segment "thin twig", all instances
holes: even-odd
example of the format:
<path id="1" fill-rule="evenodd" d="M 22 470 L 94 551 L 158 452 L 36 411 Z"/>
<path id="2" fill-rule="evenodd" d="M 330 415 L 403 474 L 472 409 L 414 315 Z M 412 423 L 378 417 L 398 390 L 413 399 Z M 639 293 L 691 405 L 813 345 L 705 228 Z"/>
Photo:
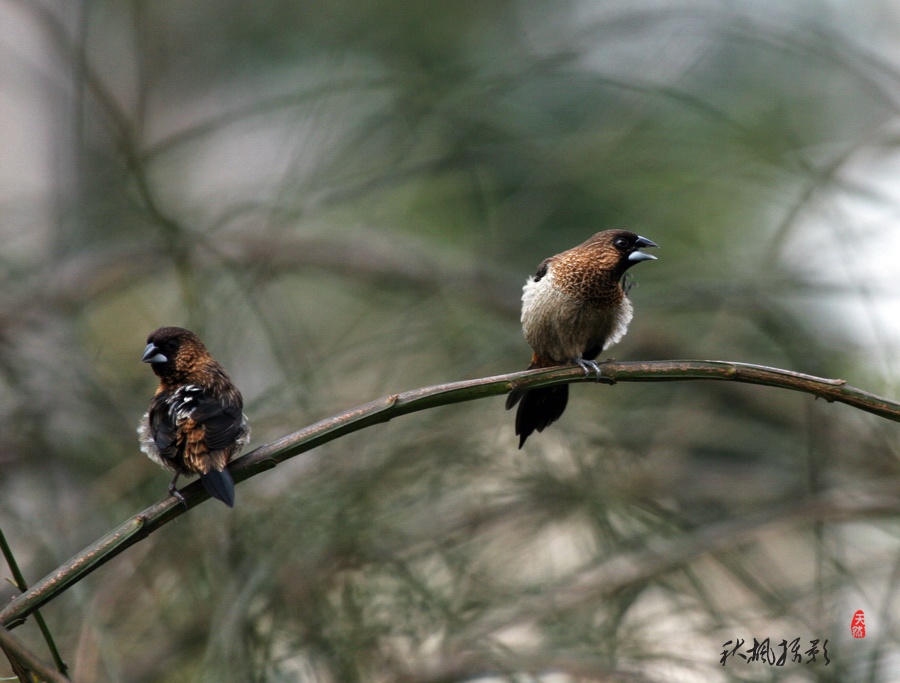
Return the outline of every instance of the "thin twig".
<path id="1" fill-rule="evenodd" d="M 552 369 L 521 372 L 427 387 L 385 397 L 331 417 L 256 449 L 233 463 L 229 468 L 236 482 L 240 482 L 276 466 L 281 462 L 348 434 L 402 415 L 440 406 L 506 394 L 514 388 L 532 388 L 578 382 L 594 382 L 596 377 L 586 377 L 579 366 L 567 366 Z M 851 386 L 841 379 L 826 379 L 780 369 L 735 362 L 733 361 L 670 361 L 625 362 L 609 361 L 602 363 L 602 383 L 702 380 L 720 380 L 762 385 L 804 392 L 831 402 L 840 402 L 893 421 L 900 421 L 900 404 Z M 148 508 L 78 554 L 0 610 L 0 625 L 11 627 L 19 624 L 30 614 L 130 546 L 209 497 L 198 481 L 182 489 L 185 505 L 170 497 Z"/>
<path id="2" fill-rule="evenodd" d="M 18 667 L 36 675 L 42 680 L 52 683 L 71 683 L 69 678 L 53 669 L 30 651 L 23 643 L 4 628 L 0 628 L 0 648 L 7 656 L 14 667 Z"/>
<path id="3" fill-rule="evenodd" d="M 16 586 L 22 594 L 29 588 L 2 531 L 0 529 L 0 551 L 3 555 L 12 574 Z M 58 671 L 63 675 L 67 675 L 67 667 L 61 656 L 44 618 L 38 611 L 34 612 L 35 619 L 44 638 Z"/>

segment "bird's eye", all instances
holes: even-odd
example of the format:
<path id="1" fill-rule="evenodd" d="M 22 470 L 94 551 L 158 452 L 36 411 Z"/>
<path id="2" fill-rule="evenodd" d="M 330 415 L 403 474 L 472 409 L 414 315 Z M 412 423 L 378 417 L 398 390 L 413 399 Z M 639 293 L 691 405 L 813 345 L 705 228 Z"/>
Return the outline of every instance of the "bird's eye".
<path id="1" fill-rule="evenodd" d="M 614 240 L 614 245 L 618 248 L 625 248 L 629 246 L 629 241 L 625 238 L 620 237 Z"/>
<path id="2" fill-rule="evenodd" d="M 164 345 L 166 350 L 170 352 L 176 350 L 178 345 L 176 341 L 174 340 L 169 340 Z"/>

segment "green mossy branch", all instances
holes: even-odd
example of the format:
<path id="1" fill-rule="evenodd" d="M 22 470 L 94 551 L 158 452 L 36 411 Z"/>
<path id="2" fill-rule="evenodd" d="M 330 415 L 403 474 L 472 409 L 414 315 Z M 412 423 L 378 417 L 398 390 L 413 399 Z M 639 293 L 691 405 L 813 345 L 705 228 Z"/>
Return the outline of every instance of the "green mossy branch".
<path id="1" fill-rule="evenodd" d="M 506 394 L 514 388 L 531 388 L 569 383 L 598 381 L 595 376 L 586 377 L 579 366 L 520 372 L 427 387 L 385 397 L 328 418 L 254 450 L 231 464 L 230 469 L 236 482 L 243 481 L 284 461 L 348 434 L 402 415 L 445 405 Z M 833 402 L 840 402 L 893 421 L 900 421 L 900 404 L 848 385 L 844 380 L 826 379 L 780 369 L 735 362 L 685 361 L 609 362 L 601 364 L 603 383 L 703 380 L 735 381 L 803 392 Z M 182 489 L 186 504 L 182 505 L 170 496 L 136 515 L 68 561 L 0 610 L 0 625 L 8 629 L 22 623 L 26 617 L 124 550 L 209 497 L 197 481 Z"/>

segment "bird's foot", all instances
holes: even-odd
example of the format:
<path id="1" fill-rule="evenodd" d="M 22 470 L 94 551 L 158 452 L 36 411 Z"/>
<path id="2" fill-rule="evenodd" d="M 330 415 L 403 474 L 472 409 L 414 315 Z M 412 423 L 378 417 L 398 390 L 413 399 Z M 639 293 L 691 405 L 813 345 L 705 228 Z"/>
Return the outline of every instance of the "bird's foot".
<path id="1" fill-rule="evenodd" d="M 573 362 L 583 369 L 585 378 L 593 372 L 596 376 L 598 382 L 602 379 L 602 371 L 598 362 L 594 360 L 588 360 L 581 358 L 576 358 Z"/>
<path id="2" fill-rule="evenodd" d="M 169 495 L 176 498 L 187 510 L 188 507 L 185 498 L 176 487 L 174 483 L 168 488 Z"/>

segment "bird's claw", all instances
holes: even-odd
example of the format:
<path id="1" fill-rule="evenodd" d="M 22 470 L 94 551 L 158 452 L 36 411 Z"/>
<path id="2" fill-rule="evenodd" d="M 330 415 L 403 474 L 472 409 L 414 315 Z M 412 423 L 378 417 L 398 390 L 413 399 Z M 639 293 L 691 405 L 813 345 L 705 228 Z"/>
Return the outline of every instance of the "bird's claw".
<path id="1" fill-rule="evenodd" d="M 185 498 L 176 487 L 174 483 L 168 488 L 168 492 L 170 496 L 175 497 L 187 510 L 187 504 Z"/>
<path id="2" fill-rule="evenodd" d="M 596 376 L 598 382 L 602 379 L 602 371 L 599 363 L 594 360 L 588 360 L 581 358 L 574 359 L 574 363 L 583 369 L 585 378 L 587 377 L 593 372 Z"/>

